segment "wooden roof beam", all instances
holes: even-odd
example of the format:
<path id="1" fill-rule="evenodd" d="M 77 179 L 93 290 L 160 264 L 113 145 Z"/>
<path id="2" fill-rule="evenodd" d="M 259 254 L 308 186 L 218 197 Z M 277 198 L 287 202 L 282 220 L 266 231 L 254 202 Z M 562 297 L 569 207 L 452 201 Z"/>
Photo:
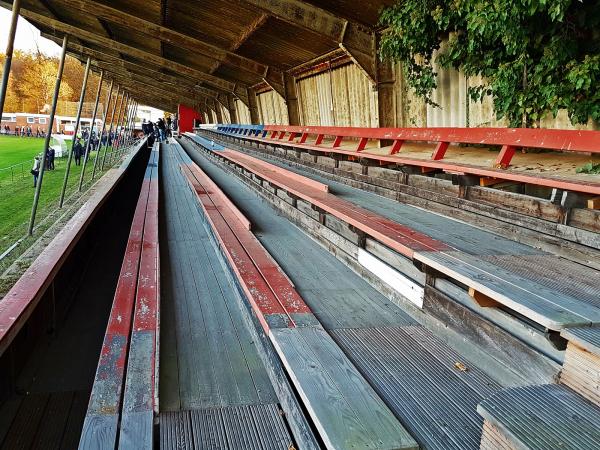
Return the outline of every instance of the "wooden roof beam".
<path id="1" fill-rule="evenodd" d="M 203 100 L 207 98 L 212 99 L 216 98 L 193 92 L 176 83 L 166 82 L 142 75 L 115 69 L 113 65 L 106 63 L 96 61 L 92 64 L 102 69 L 107 72 L 128 80 L 134 83 L 139 83 L 157 89 L 173 93 L 184 98 L 189 98 L 195 100 Z"/>
<path id="2" fill-rule="evenodd" d="M 328 11 L 300 0 L 241 0 L 246 4 L 254 6 L 281 20 L 292 24 L 326 37 L 335 42 L 345 51 L 363 71 L 368 78 L 375 84 L 377 80 L 376 53 L 376 38 L 374 30 L 364 26 L 339 17 Z"/>
<path id="3" fill-rule="evenodd" d="M 234 92 L 236 84 L 222 79 L 213 75 L 210 75 L 177 62 L 122 43 L 118 41 L 98 35 L 94 33 L 63 22 L 22 8 L 21 15 L 32 22 L 47 26 L 61 33 L 65 33 L 112 51 L 117 51 L 124 54 L 156 64 L 158 66 L 167 68 L 174 71 L 180 71 L 223 91 L 228 92 Z M 7 2 L 0 2 L 3 7 Z"/>
<path id="4" fill-rule="evenodd" d="M 267 76 L 268 66 L 233 52 L 192 37 L 167 27 L 165 23 L 157 24 L 124 12 L 114 7 L 105 5 L 101 3 L 88 0 L 58 0 L 63 4 L 69 7 L 83 11 L 93 11 L 94 15 L 107 21 L 124 27 L 133 28 L 138 32 L 145 34 L 168 44 L 189 50 L 214 60 L 221 64 L 227 65 L 254 75 L 261 79 Z M 277 73 L 276 69 L 270 69 L 276 79 Z"/>
<path id="5" fill-rule="evenodd" d="M 208 97 L 216 97 L 221 92 L 197 85 L 197 81 L 193 79 L 184 77 L 171 75 L 158 71 L 155 66 L 135 63 L 130 61 L 124 60 L 111 54 L 102 52 L 80 44 L 69 42 L 68 47 L 72 56 L 76 56 L 81 55 L 90 56 L 93 60 L 103 62 L 120 68 L 126 71 L 136 73 L 142 72 L 146 75 L 151 76 L 159 80 L 165 79 L 169 82 L 184 85 L 198 93 Z M 62 43 L 61 39 L 42 31 L 41 36 L 57 43 Z"/>

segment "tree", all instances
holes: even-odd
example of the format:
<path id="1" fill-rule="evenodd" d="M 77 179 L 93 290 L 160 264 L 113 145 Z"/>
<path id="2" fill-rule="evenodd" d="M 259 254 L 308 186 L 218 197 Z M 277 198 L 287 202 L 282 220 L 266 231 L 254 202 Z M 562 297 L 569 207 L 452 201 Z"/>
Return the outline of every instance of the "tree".
<path id="1" fill-rule="evenodd" d="M 421 97 L 432 105 L 431 94 L 436 85 L 436 74 L 433 67 L 435 51 L 439 66 L 461 70 L 468 76 L 483 75 L 488 84 L 470 88 L 470 95 L 474 100 L 482 99 L 484 95 L 492 95 L 497 118 L 506 117 L 512 126 L 531 126 L 550 110 L 555 116 L 559 109 L 566 109 L 573 123 L 586 123 L 589 118 L 600 122 L 600 2 L 589 0 L 402 0 L 396 5 L 383 10 L 379 22 L 386 27 L 381 39 L 380 56 L 402 62 L 408 84 Z"/>

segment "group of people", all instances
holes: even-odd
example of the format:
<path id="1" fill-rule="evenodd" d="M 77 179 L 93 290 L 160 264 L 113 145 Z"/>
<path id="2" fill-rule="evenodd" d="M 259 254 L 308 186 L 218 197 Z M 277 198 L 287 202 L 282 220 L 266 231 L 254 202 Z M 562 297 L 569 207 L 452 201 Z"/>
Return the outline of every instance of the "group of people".
<path id="1" fill-rule="evenodd" d="M 168 142 L 168 138 L 172 136 L 172 130 L 177 128 L 170 116 L 165 119 L 161 118 L 155 123 L 151 121 L 147 121 L 144 118 L 142 125 L 142 130 L 145 136 L 149 137 L 153 142 L 156 138 L 161 142 L 165 141 Z"/>
<path id="2" fill-rule="evenodd" d="M 33 166 L 31 172 L 33 176 L 33 187 L 36 188 L 38 179 L 41 166 L 41 156 L 35 156 Z M 46 156 L 45 160 L 46 164 L 46 170 L 55 170 L 55 150 L 50 147 L 46 152 Z"/>
<path id="3" fill-rule="evenodd" d="M 37 126 L 35 133 L 32 128 L 33 127 L 28 126 L 24 126 L 20 127 L 19 126 L 15 126 L 14 132 L 11 133 L 11 129 L 9 125 L 2 126 L 2 134 L 7 135 L 11 135 L 23 137 L 41 137 L 45 136 L 45 129 L 41 129 Z"/>
<path id="4" fill-rule="evenodd" d="M 81 165 L 81 158 L 85 156 L 86 152 L 98 151 L 103 147 L 111 146 L 119 141 L 121 137 L 119 130 L 101 133 L 101 137 L 94 129 L 88 127 L 83 129 L 80 136 L 74 136 L 74 140 L 72 146 L 72 153 L 75 161 L 75 165 Z M 164 140 L 166 137 L 171 135 L 171 120 L 170 118 L 165 122 L 162 118 L 155 125 L 150 122 L 152 133 L 156 128 L 159 139 Z M 43 156 L 39 155 L 35 157 L 31 173 L 33 176 L 33 186 L 36 188 Z M 47 150 L 45 159 L 46 163 L 45 170 L 54 170 L 55 158 L 55 150 L 51 147 Z M 145 135 L 151 132 L 145 120 L 143 126 Z M 5 132 L 10 133 L 10 128 L 7 126 L 3 128 Z"/>

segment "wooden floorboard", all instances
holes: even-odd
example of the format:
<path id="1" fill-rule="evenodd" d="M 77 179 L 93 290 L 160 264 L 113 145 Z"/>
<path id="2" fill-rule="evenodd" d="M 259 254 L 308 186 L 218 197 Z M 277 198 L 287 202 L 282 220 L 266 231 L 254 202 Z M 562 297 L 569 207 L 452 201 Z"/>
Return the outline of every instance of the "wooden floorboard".
<path id="1" fill-rule="evenodd" d="M 202 157 L 199 161 L 202 168 L 252 221 L 254 233 L 291 279 L 298 291 L 329 333 L 342 345 L 342 340 L 338 336 L 355 336 L 341 348 L 424 449 L 478 449 L 482 421 L 476 410 L 476 402 L 500 388 L 501 384 L 477 367 L 476 362 L 453 350 L 430 332 L 420 326 L 409 316 L 288 221 L 276 213 L 269 204 L 241 183 Z M 356 336 L 362 333 L 366 336 L 377 336 L 364 345 Z"/>
<path id="2" fill-rule="evenodd" d="M 10 417 L 0 442 L 0 448 L 10 450 L 31 448 L 35 449 L 56 450 L 77 448 L 89 397 L 89 391 L 64 391 L 49 393 L 33 393 L 13 398 L 3 405 L 0 415 L 4 419 Z"/>
<path id="3" fill-rule="evenodd" d="M 277 401 L 273 389 L 250 334 L 241 318 L 235 291 L 229 283 L 219 258 L 203 226 L 197 203 L 179 169 L 179 164 L 188 157 L 167 144 L 161 154 L 163 189 L 161 216 L 168 229 L 161 236 L 161 299 L 165 313 L 161 317 L 161 374 L 160 403 L 161 411 L 204 408 L 218 406 L 252 404 Z M 169 363 L 162 365 L 163 359 Z"/>
<path id="4" fill-rule="evenodd" d="M 546 327 L 557 330 L 567 327 L 600 322 L 600 306 L 597 283 L 592 282 L 600 275 L 598 271 L 583 267 L 576 263 L 545 252 L 532 246 L 526 245 L 448 217 L 433 213 L 333 181 L 297 167 L 291 167 L 279 161 L 269 161 L 288 170 L 315 180 L 329 184 L 331 193 L 336 196 L 414 230 L 441 241 L 452 248 L 448 251 L 444 251 L 468 266 L 463 265 L 461 282 L 473 288 L 481 280 L 486 281 L 488 272 L 502 274 L 497 283 L 488 283 L 489 296 L 504 303 L 504 290 L 512 297 L 506 306 Z M 452 262 L 444 259 L 447 271 L 440 267 L 434 268 L 453 277 L 457 272 L 452 270 Z M 431 252 L 424 252 L 423 258 L 416 254 L 417 259 L 427 263 Z"/>
<path id="5" fill-rule="evenodd" d="M 294 448 L 294 442 L 288 430 L 276 404 L 231 406 L 165 413 L 161 415 L 160 426 L 161 433 L 160 450 L 245 450 L 249 449 L 260 450 L 288 450 Z"/>

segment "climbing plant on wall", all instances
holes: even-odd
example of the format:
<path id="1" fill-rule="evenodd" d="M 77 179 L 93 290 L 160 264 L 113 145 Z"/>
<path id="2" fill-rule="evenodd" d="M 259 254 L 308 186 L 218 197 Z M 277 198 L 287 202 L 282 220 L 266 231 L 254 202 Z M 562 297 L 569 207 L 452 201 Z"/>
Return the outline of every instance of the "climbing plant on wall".
<path id="1" fill-rule="evenodd" d="M 434 104 L 431 97 L 432 91 L 436 86 L 436 75 L 433 64 L 434 50 L 439 67 L 461 70 L 468 76 L 482 75 L 486 80 L 486 85 L 471 87 L 469 94 L 476 101 L 487 95 L 492 95 L 497 118 L 506 117 L 512 126 L 533 125 L 547 112 L 557 113 L 559 109 L 566 109 L 573 123 L 586 123 L 590 117 L 600 122 L 600 0 L 400 0 L 397 5 L 382 9 L 379 23 L 385 27 L 380 44 L 380 57 L 402 62 L 408 85 L 430 104 Z"/>

